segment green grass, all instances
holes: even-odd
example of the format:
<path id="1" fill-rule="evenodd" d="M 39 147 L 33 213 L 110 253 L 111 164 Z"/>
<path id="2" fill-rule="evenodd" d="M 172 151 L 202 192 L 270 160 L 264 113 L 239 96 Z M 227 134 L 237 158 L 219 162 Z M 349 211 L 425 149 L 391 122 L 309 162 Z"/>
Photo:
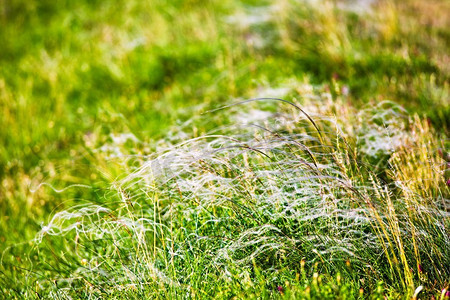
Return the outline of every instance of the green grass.
<path id="1" fill-rule="evenodd" d="M 0 292 L 7 298 L 271 298 L 356 299 L 411 298 L 418 287 L 423 288 L 418 297 L 444 299 L 450 283 L 449 162 L 450 95 L 449 90 L 450 5 L 445 1 L 378 1 L 364 12 L 354 11 L 342 1 L 189 1 L 12 1 L 0 1 L 0 253 Z M 254 101 L 207 113 L 211 110 L 254 97 L 277 97 L 302 108 L 306 115 L 288 103 L 275 100 Z"/>

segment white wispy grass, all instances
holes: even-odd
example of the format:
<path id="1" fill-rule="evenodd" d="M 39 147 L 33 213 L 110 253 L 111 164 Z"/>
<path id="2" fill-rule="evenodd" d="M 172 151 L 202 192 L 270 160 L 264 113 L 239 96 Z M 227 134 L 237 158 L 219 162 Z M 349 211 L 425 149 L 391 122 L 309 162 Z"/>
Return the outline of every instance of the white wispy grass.
<path id="1" fill-rule="evenodd" d="M 371 276 L 381 276 L 382 270 L 377 268 L 380 259 L 390 264 L 393 257 L 401 257 L 401 247 L 413 237 L 419 245 L 425 246 L 436 238 L 449 247 L 450 240 L 443 238 L 448 230 L 447 213 L 430 202 L 412 214 L 402 210 L 402 203 L 393 203 L 394 191 L 391 185 L 378 180 L 369 167 L 358 161 L 356 151 L 375 158 L 380 154 L 391 154 L 409 141 L 404 111 L 391 103 L 383 103 L 376 108 L 362 111 L 357 117 L 360 127 L 348 132 L 338 124 L 337 119 L 316 113 L 312 123 L 309 116 L 291 107 L 273 112 L 245 106 L 231 117 L 236 126 L 222 127 L 211 134 L 173 143 L 166 142 L 157 154 L 139 158 L 140 164 L 111 184 L 111 190 L 116 200 L 99 205 L 81 206 L 57 213 L 36 237 L 35 242 L 39 248 L 47 237 L 58 236 L 68 239 L 69 246 L 75 249 L 73 261 L 79 261 L 79 267 L 71 273 L 73 278 L 81 277 L 106 290 L 144 288 L 150 284 L 168 286 L 188 292 L 191 288 L 183 278 L 193 276 L 185 264 L 190 264 L 188 260 L 201 260 L 205 269 L 213 266 L 218 278 L 229 278 L 227 271 L 231 266 L 244 267 L 257 263 L 273 277 L 283 265 L 294 265 L 305 259 L 306 263 L 328 262 L 331 268 L 339 269 L 348 258 L 374 272 Z M 422 259 L 445 262 L 444 253 L 429 253 L 421 248 Z M 426 218 L 435 226 L 432 237 L 426 223 L 415 222 L 414 218 Z M 344 137 L 357 133 L 353 143 Z M 325 105 L 331 105 L 328 97 L 323 97 Z M 415 262 L 404 260 L 404 268 Z M 121 139 L 116 141 L 119 147 L 125 145 Z M 310 98 L 310 106 L 319 97 Z M 123 156 L 124 161 L 137 158 Z M 70 286 L 80 286 L 75 280 Z"/>

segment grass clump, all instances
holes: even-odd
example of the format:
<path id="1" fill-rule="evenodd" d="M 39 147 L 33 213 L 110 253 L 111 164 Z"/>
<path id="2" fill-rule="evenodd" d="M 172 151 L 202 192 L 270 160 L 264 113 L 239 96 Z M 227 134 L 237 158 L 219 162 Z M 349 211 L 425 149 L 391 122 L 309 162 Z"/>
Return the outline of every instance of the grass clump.
<path id="1" fill-rule="evenodd" d="M 294 103 L 284 103 L 285 107 L 263 118 L 250 108 L 246 115 L 247 123 L 223 127 L 209 134 L 162 147 L 159 155 L 147 157 L 121 157 L 124 178 L 113 181 L 101 203 L 86 204 L 56 213 L 35 238 L 32 251 L 52 259 L 39 261 L 29 273 L 38 286 L 26 292 L 43 295 L 71 297 L 82 294 L 104 297 L 118 294 L 136 297 L 185 297 L 202 298 L 215 296 L 333 298 L 340 294 L 344 297 L 410 297 L 418 286 L 425 286 L 429 294 L 447 286 L 449 256 L 448 191 L 441 172 L 435 173 L 442 161 L 437 152 L 430 157 L 431 151 L 425 147 L 431 129 L 419 118 L 403 120 L 396 105 L 382 103 L 377 109 L 364 111 L 355 117 L 351 112 L 340 116 L 340 121 L 323 115 L 308 115 Z M 379 175 L 380 166 L 360 159 L 361 154 L 374 147 L 373 143 L 360 138 L 362 130 L 373 136 L 383 123 L 386 131 L 380 131 L 376 138 L 385 139 L 391 125 L 409 124 L 395 133 L 403 137 L 398 141 L 391 137 L 389 146 L 377 143 L 388 171 Z M 361 115 L 370 116 L 373 122 L 363 127 L 358 124 Z M 336 103 L 325 99 L 321 101 L 328 111 L 336 109 Z M 356 127 L 343 129 L 339 123 L 346 124 L 350 119 Z M 43 254 L 56 248 L 65 250 L 51 256 Z M 421 192 L 424 180 L 429 186 L 426 192 Z M 406 177 L 409 169 L 419 175 Z M 379 155 L 379 151 L 372 151 L 371 160 Z"/>

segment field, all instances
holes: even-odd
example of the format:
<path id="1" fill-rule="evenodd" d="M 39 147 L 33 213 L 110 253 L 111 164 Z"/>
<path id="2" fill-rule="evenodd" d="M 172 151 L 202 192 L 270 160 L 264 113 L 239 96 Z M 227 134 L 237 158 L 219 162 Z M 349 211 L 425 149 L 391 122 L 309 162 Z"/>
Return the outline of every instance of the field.
<path id="1" fill-rule="evenodd" d="M 428 299 L 450 299 L 450 2 L 445 0 L 289 0 L 267 1 L 245 0 L 100 1 L 0 0 L 0 294 L 7 299 Z"/>

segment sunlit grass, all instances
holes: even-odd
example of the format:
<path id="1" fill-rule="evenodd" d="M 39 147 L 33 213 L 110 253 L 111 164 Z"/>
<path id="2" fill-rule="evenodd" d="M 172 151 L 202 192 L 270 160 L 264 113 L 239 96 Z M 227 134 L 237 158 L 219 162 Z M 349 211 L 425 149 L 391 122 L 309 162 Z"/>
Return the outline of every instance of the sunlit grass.
<path id="1" fill-rule="evenodd" d="M 123 297 L 251 297 L 324 298 L 411 297 L 420 285 L 425 289 L 418 294 L 445 297 L 449 282 L 449 202 L 448 171 L 449 85 L 448 81 L 449 5 L 444 1 L 374 1 L 370 4 L 343 1 L 202 1 L 115 1 L 11 1 L 0 2 L 0 245 L 2 263 L 0 267 L 0 290 L 8 297 L 74 296 Z M 314 122 L 290 105 L 271 100 L 254 102 L 200 115 L 204 112 L 252 97 L 275 97 L 291 101 L 303 109 Z"/>

